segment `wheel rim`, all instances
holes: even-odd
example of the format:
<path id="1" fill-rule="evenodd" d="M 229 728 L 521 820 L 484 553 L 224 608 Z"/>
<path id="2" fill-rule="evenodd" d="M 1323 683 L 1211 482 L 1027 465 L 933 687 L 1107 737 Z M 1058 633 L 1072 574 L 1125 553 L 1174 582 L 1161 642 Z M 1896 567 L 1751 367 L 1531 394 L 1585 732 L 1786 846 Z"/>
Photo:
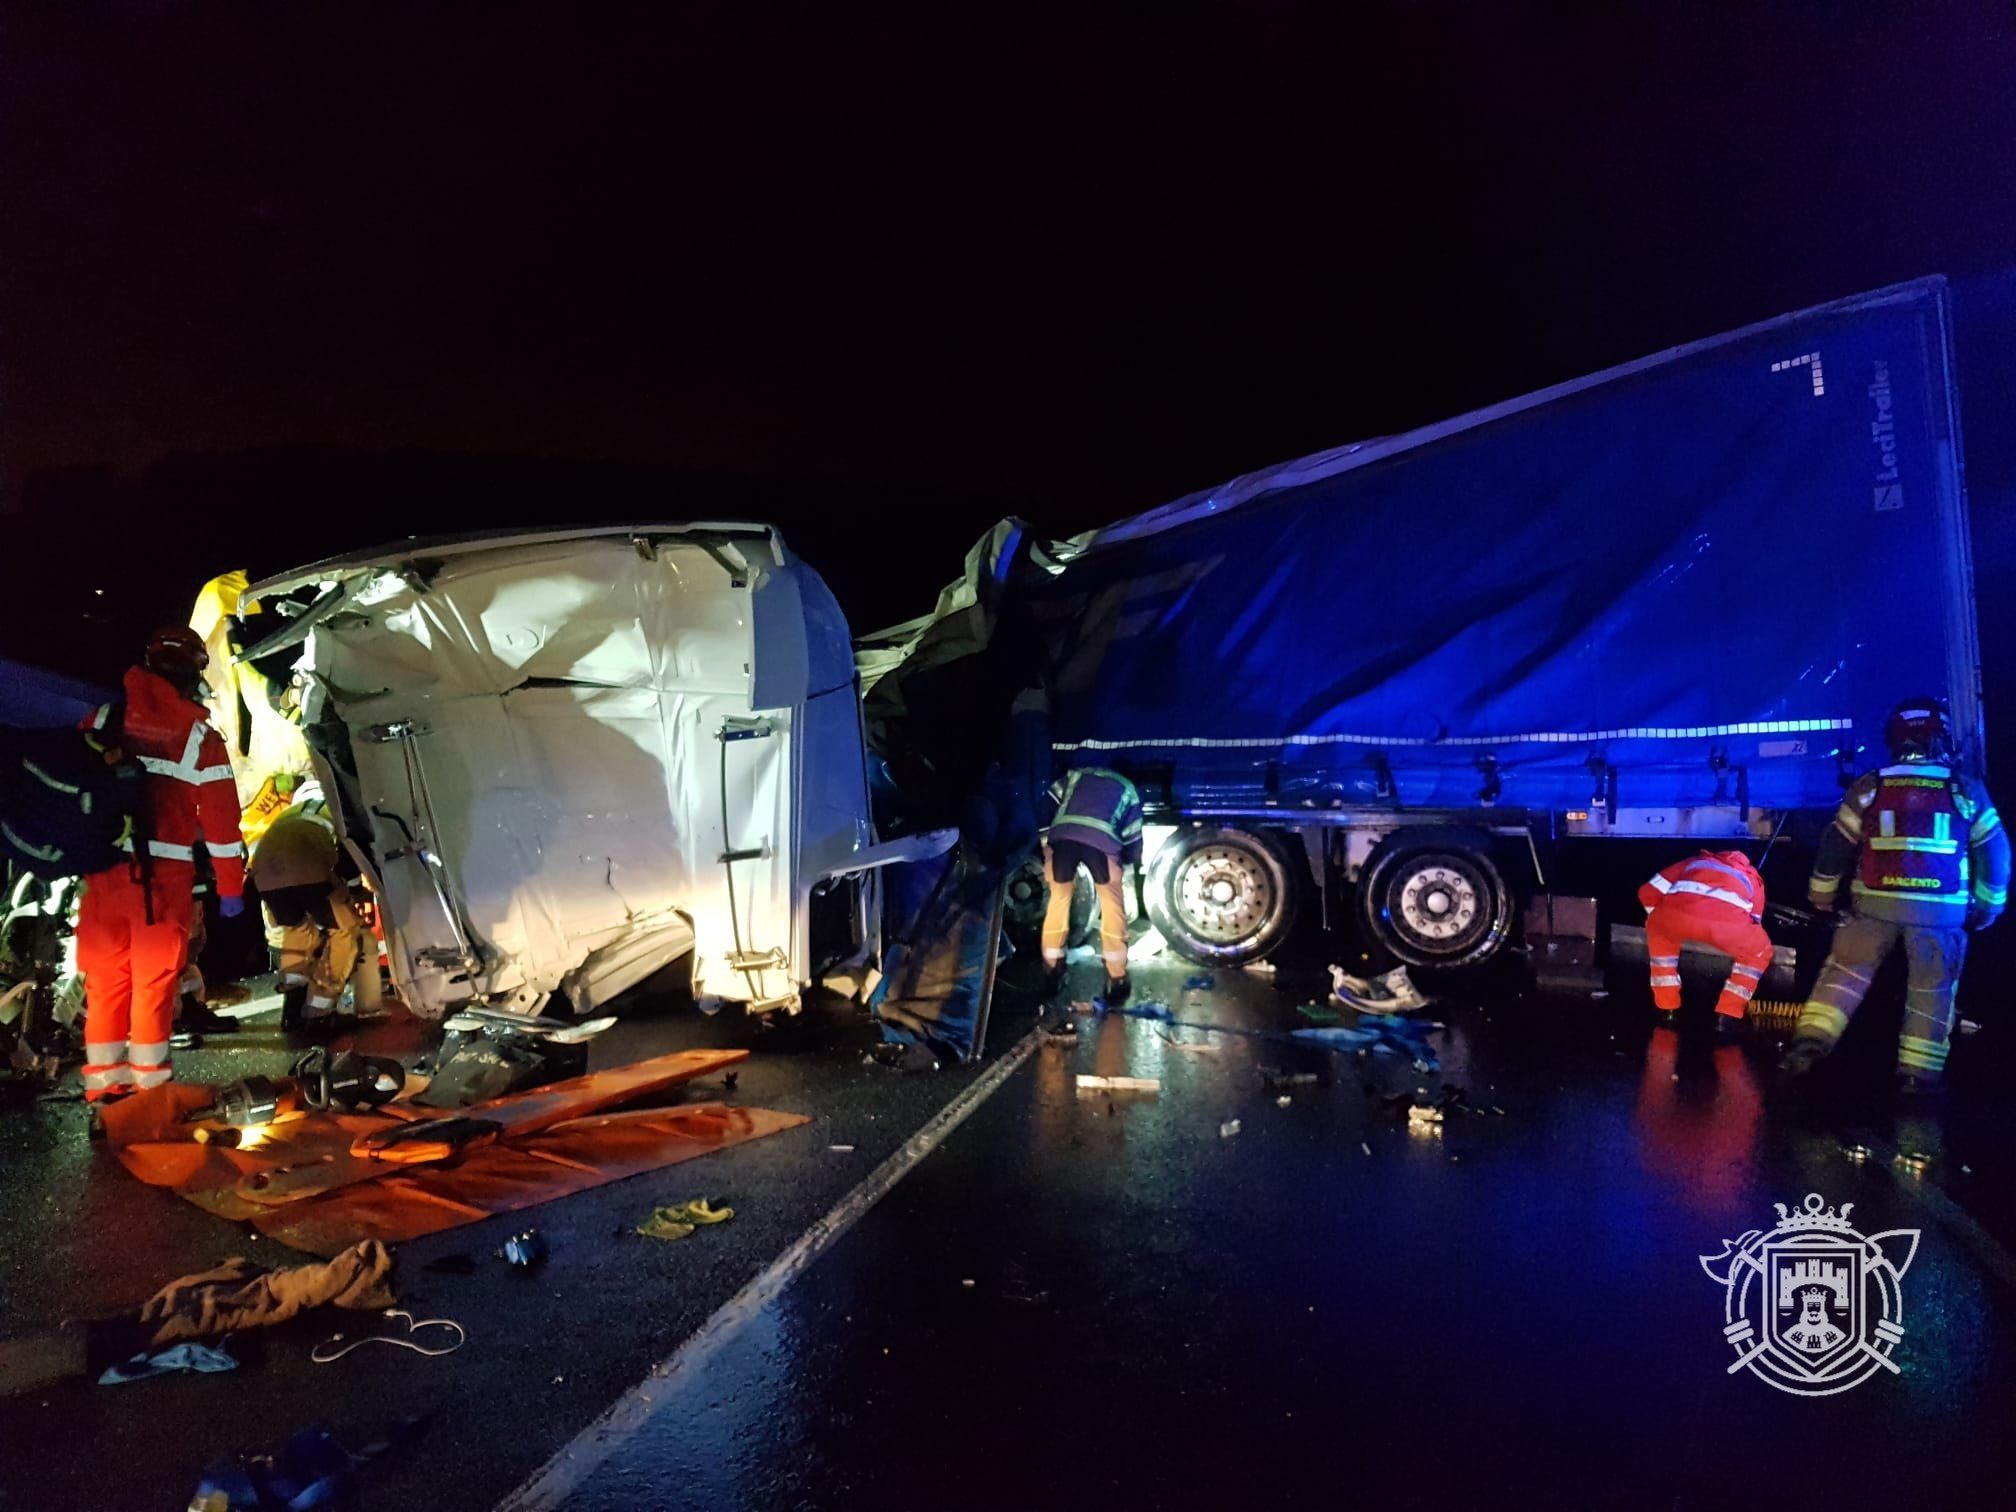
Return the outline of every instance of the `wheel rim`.
<path id="1" fill-rule="evenodd" d="M 1411 948 L 1429 957 L 1456 957 L 1471 951 L 1491 931 L 1495 917 L 1492 886 L 1480 868 L 1461 857 L 1439 854 L 1410 859 L 1399 869 L 1386 890 L 1385 915 L 1394 932 Z"/>
<path id="2" fill-rule="evenodd" d="M 1222 843 L 1202 845 L 1181 860 L 1171 888 L 1172 900 L 1185 927 L 1201 939 L 1214 944 L 1235 944 L 1259 933 L 1275 913 L 1277 899 L 1274 884 L 1262 860 L 1242 847 Z"/>

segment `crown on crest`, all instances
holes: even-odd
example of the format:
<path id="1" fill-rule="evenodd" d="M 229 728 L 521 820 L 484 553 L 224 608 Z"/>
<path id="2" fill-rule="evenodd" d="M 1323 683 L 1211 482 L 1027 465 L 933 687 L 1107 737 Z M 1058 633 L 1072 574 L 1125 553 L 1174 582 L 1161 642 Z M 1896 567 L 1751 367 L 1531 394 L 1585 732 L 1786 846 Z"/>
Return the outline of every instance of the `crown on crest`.
<path id="1" fill-rule="evenodd" d="M 1826 1205 L 1818 1193 L 1809 1193 L 1798 1209 L 1789 1211 L 1785 1203 L 1774 1204 L 1780 1220 L 1776 1227 L 1779 1231 L 1790 1232 L 1815 1231 L 1854 1232 L 1849 1216 L 1854 1203 L 1843 1204 L 1838 1211 Z"/>

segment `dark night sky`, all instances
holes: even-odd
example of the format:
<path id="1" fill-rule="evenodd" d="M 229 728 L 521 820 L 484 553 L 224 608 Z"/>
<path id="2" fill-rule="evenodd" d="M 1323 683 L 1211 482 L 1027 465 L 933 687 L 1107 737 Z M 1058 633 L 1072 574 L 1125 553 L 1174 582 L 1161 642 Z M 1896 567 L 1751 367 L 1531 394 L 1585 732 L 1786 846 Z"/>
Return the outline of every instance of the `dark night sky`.
<path id="1" fill-rule="evenodd" d="M 9 6 L 0 22 L 0 522 L 41 588 L 10 595 L 0 650 L 73 666 L 90 640 L 47 637 L 103 582 L 142 619 L 174 612 L 204 573 L 246 560 L 268 568 L 407 532 L 542 520 L 707 514 L 721 497 L 767 513 L 832 580 L 860 629 L 922 609 L 969 539 L 1010 510 L 1058 532 L 1086 527 L 1283 457 L 1429 420 L 1738 323 L 1931 270 L 1967 276 L 2016 262 L 2016 21 L 2008 4 L 1913 5 L 1197 3 L 1034 5 L 371 5 Z"/>

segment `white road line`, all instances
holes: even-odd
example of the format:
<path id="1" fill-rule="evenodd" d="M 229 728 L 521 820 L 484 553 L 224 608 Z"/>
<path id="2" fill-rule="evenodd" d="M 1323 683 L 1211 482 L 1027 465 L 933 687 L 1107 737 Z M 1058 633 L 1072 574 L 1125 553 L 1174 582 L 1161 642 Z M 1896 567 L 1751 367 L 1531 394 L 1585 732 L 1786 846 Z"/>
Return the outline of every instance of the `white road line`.
<path id="1" fill-rule="evenodd" d="M 665 1386 L 676 1377 L 701 1367 L 730 1342 L 741 1327 L 786 1290 L 791 1283 L 1018 1070 L 1042 1041 L 1039 1027 L 1025 1035 L 719 1309 L 633 1388 L 559 1451 L 541 1469 L 498 1504 L 497 1512 L 545 1512 L 564 1507 L 569 1497 L 631 1438 L 652 1421 L 669 1395 Z"/>

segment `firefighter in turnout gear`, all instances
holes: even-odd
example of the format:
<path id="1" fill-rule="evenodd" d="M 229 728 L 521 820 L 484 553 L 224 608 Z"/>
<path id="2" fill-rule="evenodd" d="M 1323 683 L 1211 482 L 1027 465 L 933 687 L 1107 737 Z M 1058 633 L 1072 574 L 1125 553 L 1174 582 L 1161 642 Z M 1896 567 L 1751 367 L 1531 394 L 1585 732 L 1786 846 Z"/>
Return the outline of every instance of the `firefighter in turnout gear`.
<path id="1" fill-rule="evenodd" d="M 1883 959 L 1901 942 L 1908 962 L 1906 1013 L 1899 1050 L 1899 1086 L 1907 1092 L 1936 1087 L 1943 1073 L 1957 1011 L 1956 993 L 1969 931 L 1991 925 L 2005 907 L 2011 867 L 2010 845 L 1996 810 L 1979 784 L 1955 771 L 1943 710 L 1935 699 L 1908 700 L 1892 713 L 1885 732 L 1893 763 L 1859 778 L 1850 788 L 1819 848 L 1808 889 L 1815 909 L 1831 913 L 1842 878 L 1852 870 L 1853 913 L 1837 929 L 1830 954 L 1804 1009 L 1784 1064 L 1793 1073 L 1805 1072 L 1833 1049 L 1865 996 Z"/>
<path id="2" fill-rule="evenodd" d="M 1070 909 L 1080 866 L 1090 873 L 1099 899 L 1101 946 L 1107 974 L 1106 1001 L 1117 1005 L 1128 996 L 1128 918 L 1124 888 L 1125 872 L 1140 861 L 1143 829 L 1142 802 L 1132 782 L 1114 771 L 1079 767 L 1050 787 L 1047 804 L 1053 815 L 1044 831 L 1044 858 L 1051 892 L 1041 934 L 1041 947 L 1053 991 L 1061 986 L 1070 926 Z"/>
<path id="3" fill-rule="evenodd" d="M 1698 944 L 1731 955 L 1735 961 L 1716 1005 L 1717 1036 L 1730 1039 L 1739 1035 L 1756 986 L 1773 959 L 1773 945 L 1761 926 L 1766 892 L 1760 875 L 1740 850 L 1702 854 L 1665 868 L 1640 888 L 1639 900 L 1648 911 L 1646 931 L 1654 1003 L 1662 1026 L 1676 1025 L 1681 1004 L 1680 952 L 1686 944 Z"/>
<path id="4" fill-rule="evenodd" d="M 269 920 L 269 940 L 277 949 L 283 1028 L 291 1030 L 336 1015 L 344 989 L 371 942 L 348 885 L 338 874 L 339 844 L 318 783 L 311 779 L 298 783 L 287 781 L 294 803 L 264 829 L 253 847 L 250 871 Z"/>
<path id="5" fill-rule="evenodd" d="M 152 636 L 141 664 L 125 672 L 120 698 L 89 715 L 83 726 L 138 760 L 145 770 L 145 831 L 130 838 L 131 860 L 86 877 L 76 931 L 78 963 L 86 982 L 84 1091 L 92 1104 L 171 1080 L 169 1041 L 194 921 L 197 848 L 204 850 L 216 880 L 222 914 L 235 918 L 243 909 L 245 866 L 233 777 L 222 742 L 206 722 L 199 688 L 208 657 L 200 639 L 186 627 L 169 627 Z"/>

